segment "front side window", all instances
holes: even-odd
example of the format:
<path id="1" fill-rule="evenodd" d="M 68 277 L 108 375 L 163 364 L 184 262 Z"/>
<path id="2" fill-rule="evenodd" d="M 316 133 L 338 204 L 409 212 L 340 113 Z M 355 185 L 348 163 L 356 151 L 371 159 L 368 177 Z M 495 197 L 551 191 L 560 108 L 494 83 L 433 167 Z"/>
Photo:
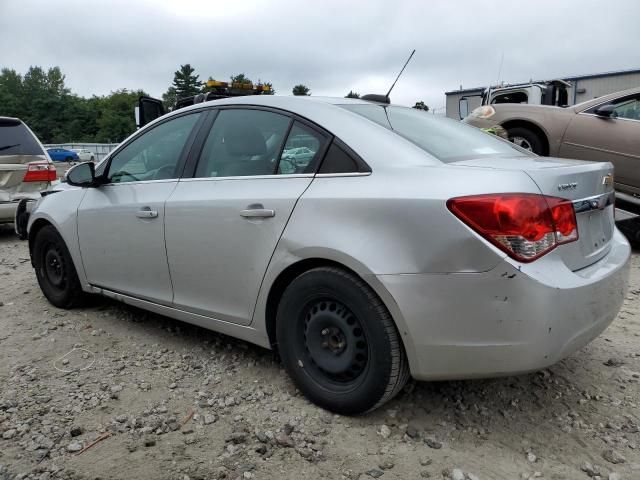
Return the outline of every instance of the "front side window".
<path id="1" fill-rule="evenodd" d="M 528 153 L 508 142 L 452 119 L 426 113 L 420 110 L 405 107 L 369 104 L 346 104 L 341 106 L 370 120 L 394 132 L 413 143 L 431 155 L 445 163 L 474 158 L 481 158 L 489 156 L 528 156 Z"/>
<path id="2" fill-rule="evenodd" d="M 326 137 L 307 127 L 296 122 L 291 129 L 284 146 L 278 166 L 278 174 L 314 173 L 316 163 L 321 152 Z"/>
<path id="3" fill-rule="evenodd" d="M 176 169 L 187 140 L 201 113 L 194 113 L 176 118 L 163 123 L 144 133 L 115 154 L 109 166 L 108 178 L 110 183 L 119 183 L 177 178 L 178 174 Z"/>
<path id="4" fill-rule="evenodd" d="M 636 97 L 634 98 L 628 98 L 624 100 L 617 104 L 615 108 L 612 116 L 618 118 L 622 118 L 636 120 L 640 120 L 640 97 Z"/>
<path id="5" fill-rule="evenodd" d="M 291 119 L 287 116 L 267 111 L 248 109 L 222 109 L 218 115 L 204 145 L 195 173 L 195 177 L 223 177 L 271 175 L 275 173 L 282 144 L 287 133 Z"/>

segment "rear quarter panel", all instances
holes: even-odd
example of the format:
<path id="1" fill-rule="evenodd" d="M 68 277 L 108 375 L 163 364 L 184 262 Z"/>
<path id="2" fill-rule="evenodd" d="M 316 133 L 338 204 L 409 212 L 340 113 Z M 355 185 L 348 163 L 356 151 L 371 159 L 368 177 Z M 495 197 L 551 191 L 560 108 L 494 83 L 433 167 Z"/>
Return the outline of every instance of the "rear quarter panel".
<path id="1" fill-rule="evenodd" d="M 289 266 L 305 259 L 324 259 L 341 264 L 357 273 L 376 291 L 390 311 L 400 331 L 403 331 L 404 321 L 394 299 L 374 275 L 387 274 L 479 272 L 493 269 L 506 255 L 480 238 L 447 210 L 445 201 L 456 196 L 502 191 L 539 192 L 534 182 L 521 171 L 496 171 L 446 165 L 439 167 L 422 167 L 378 169 L 366 176 L 316 177 L 298 202 L 275 250 L 264 279 L 256 305 L 252 326 L 261 331 L 266 330 L 266 307 L 269 291 L 277 277 Z M 411 362 L 412 353 L 408 344 L 408 353 Z"/>

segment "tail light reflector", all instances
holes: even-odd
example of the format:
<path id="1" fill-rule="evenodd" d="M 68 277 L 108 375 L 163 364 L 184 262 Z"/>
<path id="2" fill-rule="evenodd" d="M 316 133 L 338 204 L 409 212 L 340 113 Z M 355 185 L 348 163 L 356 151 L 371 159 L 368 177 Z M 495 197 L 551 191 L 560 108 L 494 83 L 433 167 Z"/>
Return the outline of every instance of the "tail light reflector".
<path id="1" fill-rule="evenodd" d="M 57 179 L 57 174 L 55 166 L 51 163 L 47 162 L 33 162 L 28 164 L 28 168 L 24 178 L 22 182 L 48 182 L 53 181 Z"/>
<path id="2" fill-rule="evenodd" d="M 573 205 L 570 200 L 537 194 L 521 193 L 506 193 L 502 194 L 487 194 L 453 198 L 446 203 L 449 210 L 467 225 L 513 258 L 523 262 L 530 262 L 542 256 L 561 244 L 572 242 L 578 240 L 578 228 Z"/>

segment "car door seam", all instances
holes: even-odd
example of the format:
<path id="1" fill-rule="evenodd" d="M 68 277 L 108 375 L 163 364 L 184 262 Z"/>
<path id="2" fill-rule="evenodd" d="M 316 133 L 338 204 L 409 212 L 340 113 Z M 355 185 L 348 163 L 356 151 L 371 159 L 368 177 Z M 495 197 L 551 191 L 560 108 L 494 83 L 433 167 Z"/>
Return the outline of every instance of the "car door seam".
<path id="1" fill-rule="evenodd" d="M 258 300 L 262 291 L 265 279 L 273 258 L 290 220 L 296 208 L 299 201 L 310 187 L 315 179 L 315 177 L 310 179 L 309 183 L 297 198 L 292 208 L 286 221 L 283 226 L 273 249 L 271 253 L 265 269 L 263 273 L 257 293 L 253 303 L 254 303 L 249 324 L 247 326 L 253 327 Z"/>
<path id="2" fill-rule="evenodd" d="M 174 306 L 175 292 L 168 255 L 166 235 L 166 226 L 167 208 L 167 204 L 169 200 L 177 188 L 180 179 L 178 179 L 174 182 L 174 186 L 170 193 L 168 194 L 163 203 L 163 214 L 162 218 L 163 226 L 163 240 L 165 256 L 165 261 L 167 268 L 169 280 L 171 288 L 171 296 L 170 305 Z"/>

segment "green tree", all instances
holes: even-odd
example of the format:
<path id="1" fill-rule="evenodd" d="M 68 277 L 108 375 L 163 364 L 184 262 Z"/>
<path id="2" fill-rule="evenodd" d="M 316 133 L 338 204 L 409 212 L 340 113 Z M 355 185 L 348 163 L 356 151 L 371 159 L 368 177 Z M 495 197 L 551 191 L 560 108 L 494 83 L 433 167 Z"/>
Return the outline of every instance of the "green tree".
<path id="1" fill-rule="evenodd" d="M 199 81 L 199 75 L 194 75 L 195 69 L 190 64 L 180 65 L 180 69 L 174 72 L 174 78 L 171 86 L 175 91 L 177 98 L 182 98 L 192 96 L 201 92 L 202 86 L 202 82 Z"/>
<path id="2" fill-rule="evenodd" d="M 131 91 L 124 89 L 113 91 L 110 95 L 98 99 L 97 102 L 100 113 L 99 117 L 97 121 L 98 130 L 95 136 L 96 141 L 103 143 L 111 143 L 120 142 L 136 130 L 135 120 L 133 113 L 139 97 L 146 94 L 143 90 Z"/>
<path id="3" fill-rule="evenodd" d="M 360 97 L 359 93 L 355 92 L 351 90 L 350 91 L 345 97 L 346 98 L 360 98 Z"/>
<path id="4" fill-rule="evenodd" d="M 22 113 L 24 96 L 23 93 L 22 76 L 12 69 L 3 68 L 0 72 L 0 115 L 15 117 L 20 117 Z"/>
<path id="5" fill-rule="evenodd" d="M 233 84 L 233 83 L 248 84 L 249 84 L 253 82 L 247 77 L 246 77 L 244 73 L 239 73 L 241 74 L 233 75 L 230 78 L 230 83 Z"/>
<path id="6" fill-rule="evenodd" d="M 415 105 L 411 108 L 422 110 L 426 112 L 430 111 L 429 110 L 429 108 L 423 101 L 419 101 L 415 103 Z"/>
<path id="7" fill-rule="evenodd" d="M 162 99 L 165 109 L 169 109 L 174 106 L 178 98 L 178 94 L 176 90 L 173 86 L 170 86 L 167 91 L 162 95 Z"/>
<path id="8" fill-rule="evenodd" d="M 65 84 L 65 77 L 60 68 L 54 67 L 47 70 L 37 66 L 31 66 L 23 76 L 11 69 L 0 69 L 0 115 L 17 117 L 23 120 L 34 132 L 43 143 L 92 142 L 119 142 L 135 130 L 133 111 L 139 96 L 146 94 L 142 91 L 117 90 L 108 96 L 85 98 L 72 94 Z"/>
<path id="9" fill-rule="evenodd" d="M 294 86 L 292 90 L 293 95 L 296 96 L 306 96 L 310 95 L 310 89 L 306 86 L 302 84 L 297 84 L 299 85 Z"/>
<path id="10" fill-rule="evenodd" d="M 262 82 L 259 78 L 257 85 L 262 85 L 270 87 L 268 92 L 264 92 L 263 95 L 274 95 L 275 93 L 275 91 L 271 82 Z"/>
<path id="11" fill-rule="evenodd" d="M 32 65 L 22 78 L 21 99 L 21 109 L 20 118 L 25 121 L 41 140 L 46 143 L 52 142 L 66 126 L 67 114 L 67 107 L 69 102 L 70 92 L 65 86 L 65 78 L 58 66 L 45 71 L 40 67 Z"/>

